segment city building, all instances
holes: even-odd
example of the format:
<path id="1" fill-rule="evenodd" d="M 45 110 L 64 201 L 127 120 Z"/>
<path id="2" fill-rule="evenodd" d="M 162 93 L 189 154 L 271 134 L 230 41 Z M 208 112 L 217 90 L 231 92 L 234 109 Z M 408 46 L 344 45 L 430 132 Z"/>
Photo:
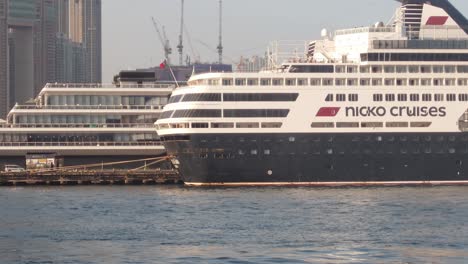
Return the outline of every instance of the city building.
<path id="1" fill-rule="evenodd" d="M 101 0 L 0 0 L 0 117 L 4 118 L 10 109 L 17 103 L 23 103 L 35 97 L 46 83 L 65 82 L 84 83 L 98 83 L 102 81 L 101 67 L 102 63 L 101 46 Z"/>
<path id="2" fill-rule="evenodd" d="M 154 72 L 121 72 L 118 76 L 119 81 L 112 84 L 64 84 L 58 83 L 46 84 L 34 101 L 27 104 L 15 105 L 8 115 L 6 120 L 0 120 L 0 164 L 15 164 L 25 167 L 25 157 L 29 155 L 51 155 L 63 158 L 63 165 L 68 166 L 101 163 L 115 163 L 112 168 L 135 168 L 146 165 L 144 160 L 164 155 L 165 151 L 154 128 L 154 122 L 157 121 L 175 86 L 171 84 L 157 84 Z M 127 161 L 136 161 L 140 162 L 125 163 Z"/>

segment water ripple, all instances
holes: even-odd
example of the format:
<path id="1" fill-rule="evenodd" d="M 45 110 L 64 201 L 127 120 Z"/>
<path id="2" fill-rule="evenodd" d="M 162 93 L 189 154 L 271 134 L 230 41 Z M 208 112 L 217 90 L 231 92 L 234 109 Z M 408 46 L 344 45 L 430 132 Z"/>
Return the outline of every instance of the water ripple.
<path id="1" fill-rule="evenodd" d="M 3 263 L 260 263 L 468 263 L 468 196 L 466 187 L 406 188 L 201 188 L 134 186 L 114 187 L 110 186 L 58 187 L 36 188 L 0 188 L 0 255 Z"/>

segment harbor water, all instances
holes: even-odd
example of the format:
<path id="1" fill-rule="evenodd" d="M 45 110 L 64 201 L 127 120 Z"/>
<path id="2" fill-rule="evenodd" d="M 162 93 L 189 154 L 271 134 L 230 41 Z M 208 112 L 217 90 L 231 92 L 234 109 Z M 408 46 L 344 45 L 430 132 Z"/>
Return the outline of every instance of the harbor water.
<path id="1" fill-rule="evenodd" d="M 1 263 L 359 263 L 468 263 L 468 187 L 368 188 L 191 188 L 180 186 L 110 186 L 62 187 L 0 187 L 0 249 Z"/>

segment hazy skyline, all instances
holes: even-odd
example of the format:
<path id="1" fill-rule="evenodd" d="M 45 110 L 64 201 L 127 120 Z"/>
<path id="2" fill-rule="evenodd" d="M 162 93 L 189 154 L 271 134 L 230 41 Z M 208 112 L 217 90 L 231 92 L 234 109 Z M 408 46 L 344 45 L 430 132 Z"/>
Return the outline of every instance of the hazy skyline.
<path id="1" fill-rule="evenodd" d="M 389 22 L 399 4 L 395 1 L 357 0 L 353 1 L 331 0 L 320 2 L 316 0 L 223 0 L 224 25 L 223 39 L 225 62 L 230 63 L 242 56 L 263 55 L 270 41 L 279 40 L 310 40 L 319 38 L 321 29 L 326 28 L 331 31 L 342 28 L 371 25 L 378 21 Z M 180 22 L 180 0 L 103 0 L 103 82 L 108 83 L 120 70 L 142 68 L 158 65 L 164 59 L 163 50 L 151 20 L 152 16 L 165 27 L 173 49 L 172 62 L 178 62 L 177 48 Z M 193 50 L 200 55 L 201 61 L 206 62 L 217 61 L 216 47 L 218 43 L 218 0 L 185 0 L 185 25 L 190 34 Z M 465 16 L 468 16 L 468 2 L 464 0 L 450 0 Z M 187 36 L 184 36 L 185 54 L 189 54 L 194 59 L 192 49 Z"/>

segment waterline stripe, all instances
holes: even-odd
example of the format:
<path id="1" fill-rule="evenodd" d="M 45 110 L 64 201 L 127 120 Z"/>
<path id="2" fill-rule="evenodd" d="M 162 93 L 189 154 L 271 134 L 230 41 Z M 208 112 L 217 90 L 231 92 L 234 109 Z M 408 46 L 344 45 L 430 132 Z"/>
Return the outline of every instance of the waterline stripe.
<path id="1" fill-rule="evenodd" d="M 251 186 L 304 186 L 335 187 L 358 186 L 419 186 L 430 185 L 434 186 L 447 185 L 468 185 L 468 181 L 397 181 L 393 182 L 252 182 L 224 183 L 205 183 L 185 182 L 185 185 L 190 186 L 202 187 L 203 186 L 210 186 L 214 187 L 221 186 L 230 186 L 234 187 Z"/>

